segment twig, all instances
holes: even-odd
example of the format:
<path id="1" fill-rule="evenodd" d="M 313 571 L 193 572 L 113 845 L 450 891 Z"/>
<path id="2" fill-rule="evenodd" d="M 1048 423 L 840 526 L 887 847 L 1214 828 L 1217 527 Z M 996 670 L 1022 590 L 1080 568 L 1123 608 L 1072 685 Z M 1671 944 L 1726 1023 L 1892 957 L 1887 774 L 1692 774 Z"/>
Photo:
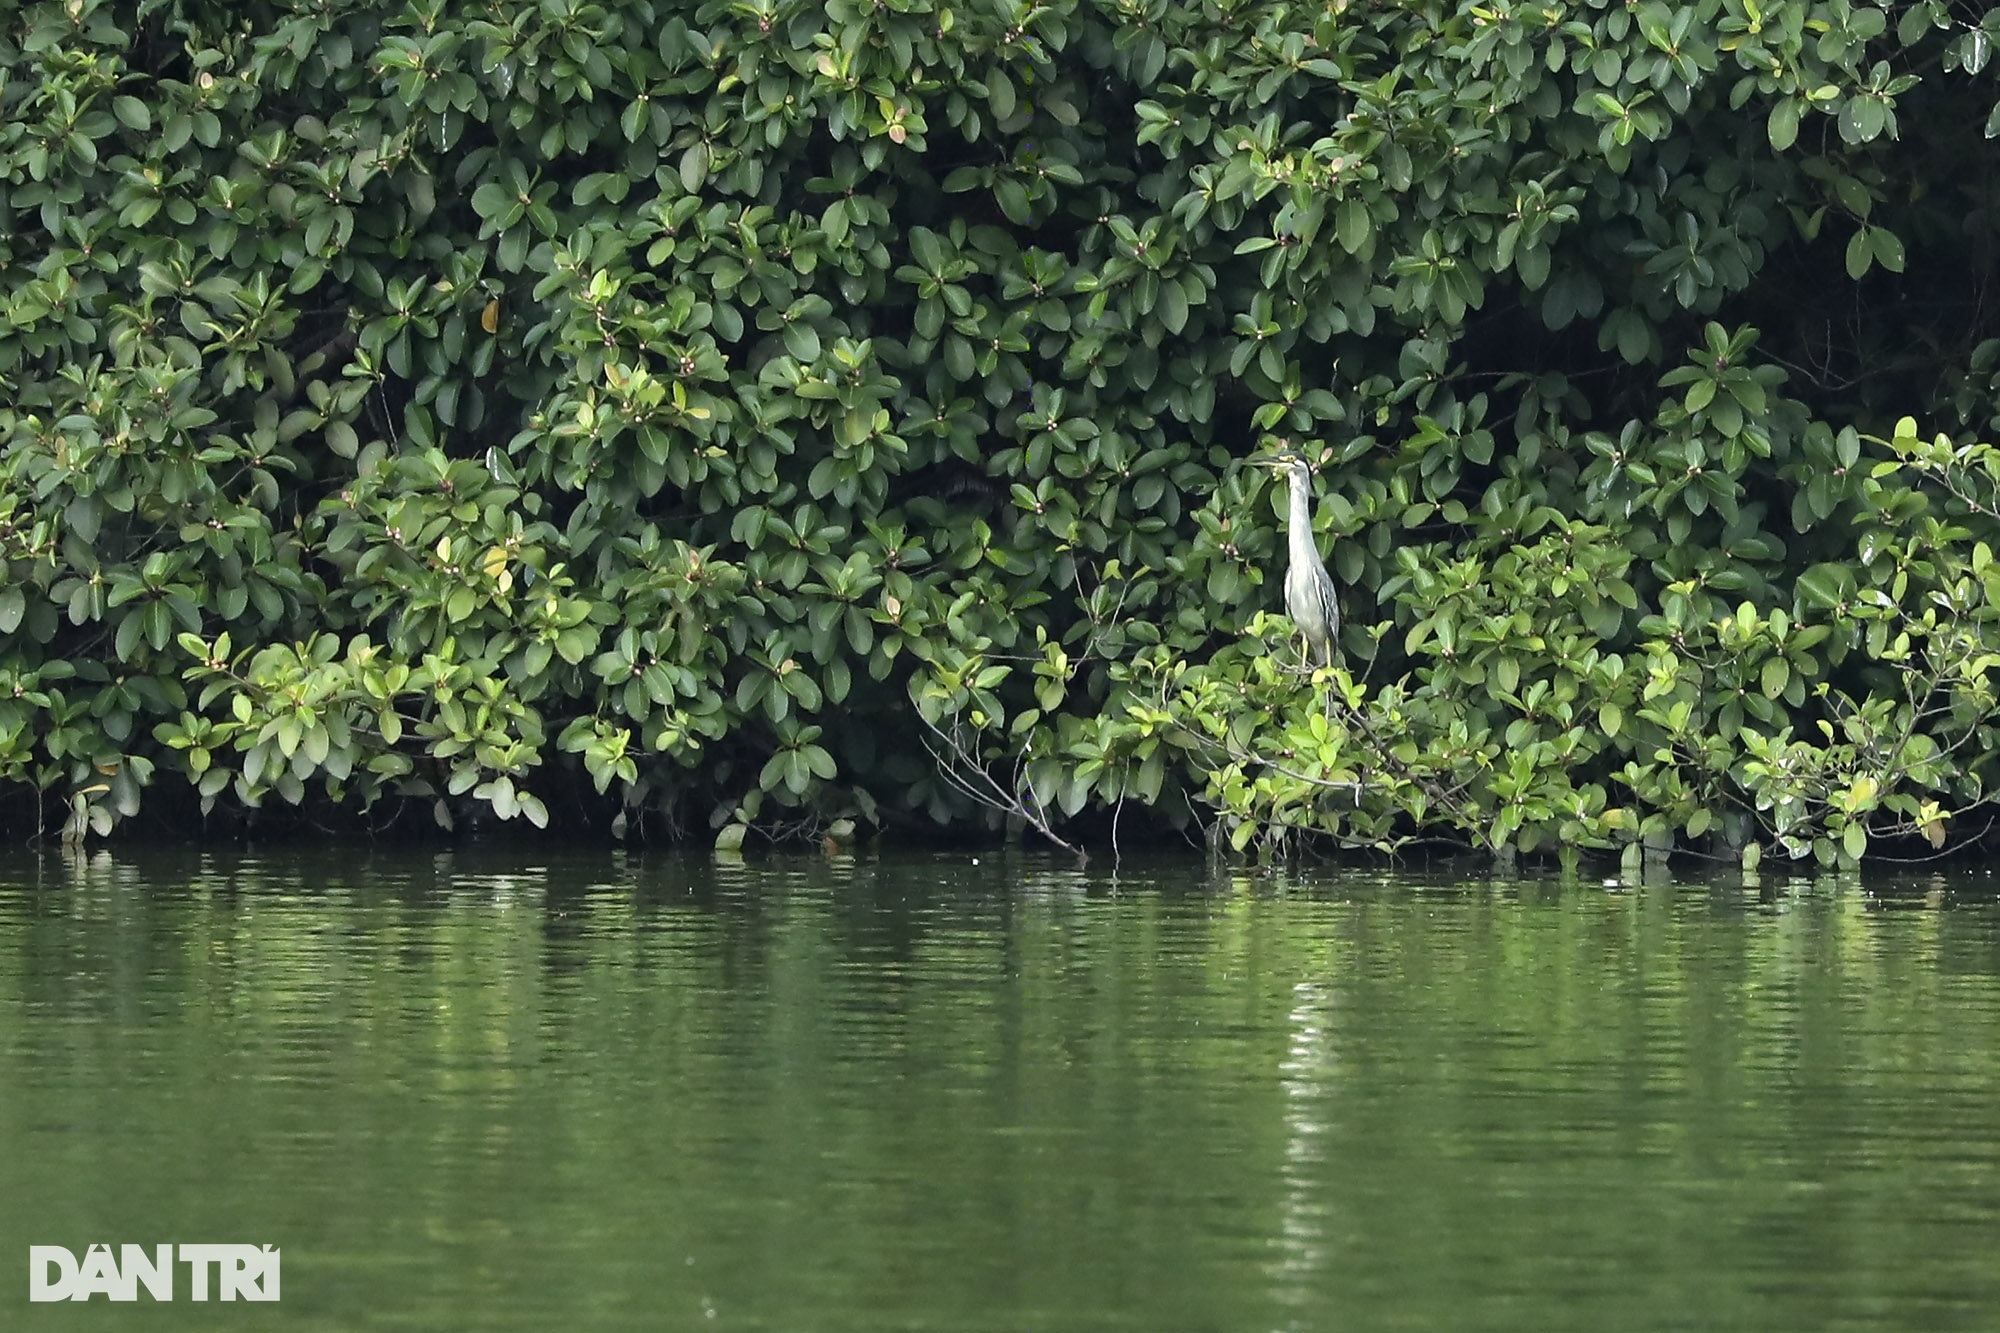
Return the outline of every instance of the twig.
<path id="1" fill-rule="evenodd" d="M 1020 818 L 1050 842 L 1075 856 L 1080 863 L 1087 860 L 1086 852 L 1057 835 L 1050 825 L 1040 798 L 1026 772 L 1025 763 L 1016 775 L 1016 789 L 1010 792 L 996 781 L 981 762 L 964 747 L 954 730 L 948 733 L 920 713 L 925 728 L 949 753 L 944 753 L 928 738 L 923 742 L 938 766 L 941 777 L 956 790 L 976 803 L 1006 815 Z M 1031 804 L 1020 799 L 1020 787 L 1026 787 Z"/>

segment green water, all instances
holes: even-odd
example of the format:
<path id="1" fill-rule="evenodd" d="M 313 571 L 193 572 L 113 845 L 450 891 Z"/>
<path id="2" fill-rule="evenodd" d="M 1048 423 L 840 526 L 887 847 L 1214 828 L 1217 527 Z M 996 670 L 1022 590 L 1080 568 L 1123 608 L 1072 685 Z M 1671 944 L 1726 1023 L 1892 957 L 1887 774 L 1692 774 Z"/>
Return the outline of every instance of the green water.
<path id="1" fill-rule="evenodd" d="M 2000 909 L 1984 872 L 1932 883 L 1455 883 L 1333 873 L 1234 879 L 1192 860 L 1164 869 L 1076 872 L 1033 858 L 706 860 L 311 851 L 294 855 L 0 860 L 0 1329 L 1061 1330 L 1988 1330 L 2000 1327 Z M 282 1300 L 269 1305 L 156 1303 L 29 1304 L 27 1246 L 101 1242 L 281 1245 Z"/>

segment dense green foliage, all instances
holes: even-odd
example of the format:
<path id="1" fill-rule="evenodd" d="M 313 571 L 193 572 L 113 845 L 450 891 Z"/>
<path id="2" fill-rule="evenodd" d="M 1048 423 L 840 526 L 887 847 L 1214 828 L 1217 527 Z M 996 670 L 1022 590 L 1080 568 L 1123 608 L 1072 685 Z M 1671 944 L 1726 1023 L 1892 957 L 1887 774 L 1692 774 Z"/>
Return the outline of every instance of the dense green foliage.
<path id="1" fill-rule="evenodd" d="M 44 0 L 0 27 L 0 784 L 68 804 L 77 831 L 193 789 L 204 805 L 402 809 L 599 819 L 807 827 L 842 814 L 1061 819 L 1137 805 L 1250 842 L 1292 829 L 1373 845 L 1433 832 L 1499 850 L 1776 847 L 1839 861 L 1886 834 L 1945 840 L 1950 818 L 1988 799 L 2000 630 L 1994 453 L 1930 434 L 1991 429 L 1996 402 L 1989 15 L 1968 5 L 1820 0 L 1514 4 L 931 0 L 601 0 Z M 1245 457 L 1282 439 L 1318 459 L 1350 668 L 1309 679 L 1277 620 L 1278 496 Z"/>

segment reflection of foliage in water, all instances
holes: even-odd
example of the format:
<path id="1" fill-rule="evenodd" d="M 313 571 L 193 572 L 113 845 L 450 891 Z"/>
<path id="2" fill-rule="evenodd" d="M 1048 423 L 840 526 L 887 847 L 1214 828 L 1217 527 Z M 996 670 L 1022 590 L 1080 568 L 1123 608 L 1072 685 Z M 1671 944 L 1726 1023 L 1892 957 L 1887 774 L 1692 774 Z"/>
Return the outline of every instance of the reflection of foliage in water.
<path id="1" fill-rule="evenodd" d="M 655 1328 L 701 1311 L 768 1328 L 1237 1327 L 1454 1326 L 1453 1312 L 1496 1309 L 1495 1328 L 1980 1327 L 2000 1290 L 1981 1221 L 2000 1194 L 1992 1100 L 2000 1088 L 1996 912 L 1974 877 L 1940 882 L 1936 903 L 1825 882 L 1747 894 L 1733 885 L 1462 884 L 1387 876 L 1203 878 L 1199 864 L 1116 879 L 1035 858 L 785 859 L 719 868 L 664 859 L 351 855 L 95 859 L 0 866 L 0 1087 L 0 1240 L 193 1226 L 284 1242 L 287 1306 L 347 1328 L 390 1308 L 418 1327 L 547 1326 L 588 1305 L 593 1329 Z M 184 1301 L 147 1312 L 161 1329 L 200 1328 L 209 1308 Z"/>

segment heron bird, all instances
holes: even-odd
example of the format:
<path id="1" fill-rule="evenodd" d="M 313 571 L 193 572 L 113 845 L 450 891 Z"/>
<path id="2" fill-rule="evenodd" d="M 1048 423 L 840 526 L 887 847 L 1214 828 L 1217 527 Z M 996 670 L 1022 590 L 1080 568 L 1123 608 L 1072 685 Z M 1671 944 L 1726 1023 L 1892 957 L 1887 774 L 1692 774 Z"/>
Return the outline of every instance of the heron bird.
<path id="1" fill-rule="evenodd" d="M 1288 563 L 1284 586 L 1286 610 L 1307 644 L 1309 659 L 1330 667 L 1340 626 L 1336 587 L 1316 547 L 1310 511 L 1311 472 L 1303 456 L 1289 451 L 1255 461 L 1283 473 L 1289 482 Z"/>

